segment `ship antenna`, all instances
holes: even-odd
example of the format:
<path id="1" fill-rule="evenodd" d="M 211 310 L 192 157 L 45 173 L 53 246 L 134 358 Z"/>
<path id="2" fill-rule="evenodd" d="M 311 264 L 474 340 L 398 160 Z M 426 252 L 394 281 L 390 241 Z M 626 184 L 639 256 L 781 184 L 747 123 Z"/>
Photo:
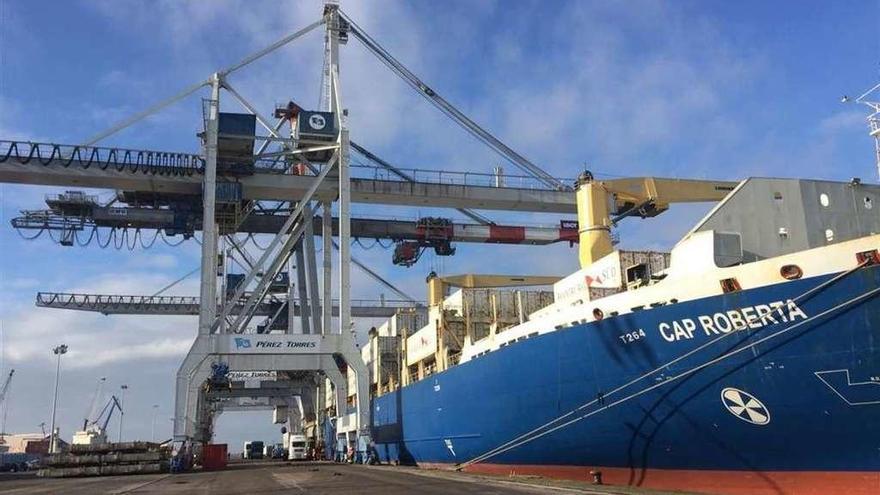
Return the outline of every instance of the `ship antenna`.
<path id="1" fill-rule="evenodd" d="M 870 108 L 871 112 L 867 117 L 867 121 L 869 129 L 869 135 L 874 138 L 875 152 L 875 162 L 878 172 L 878 177 L 880 177 L 880 101 L 876 101 L 868 98 L 873 98 L 877 97 L 878 90 L 880 90 L 880 82 L 853 100 L 846 96 L 841 97 L 841 103 L 846 103 L 850 102 L 862 104 Z"/>

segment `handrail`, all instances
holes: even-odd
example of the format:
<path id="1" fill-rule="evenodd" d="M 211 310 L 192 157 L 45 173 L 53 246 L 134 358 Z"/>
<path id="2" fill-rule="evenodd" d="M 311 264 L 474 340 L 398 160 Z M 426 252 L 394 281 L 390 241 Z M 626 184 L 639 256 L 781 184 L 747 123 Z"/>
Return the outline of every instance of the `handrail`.
<path id="1" fill-rule="evenodd" d="M 199 296 L 159 296 L 137 295 L 123 295 L 76 293 L 36 292 L 36 305 L 43 307 L 55 305 L 61 307 L 73 306 L 80 307 L 95 307 L 99 305 L 166 306 L 179 305 L 197 305 L 201 302 Z M 405 308 L 416 307 L 424 304 L 405 300 L 393 300 L 351 299 L 352 306 L 369 307 L 378 307 Z M 333 304 L 338 304 L 338 299 L 333 299 Z"/>
<path id="2" fill-rule="evenodd" d="M 396 167 L 396 170 L 390 170 L 386 168 L 358 163 L 352 163 L 351 168 L 352 179 L 368 179 L 385 181 L 442 184 L 509 189 L 550 190 L 557 190 L 548 186 L 540 179 L 532 176 L 520 175 L 497 174 L 481 172 L 472 172 Z M 559 182 L 574 184 L 575 179 L 557 178 Z M 404 172 L 410 180 L 400 177 L 397 172 Z"/>
<path id="3" fill-rule="evenodd" d="M 23 165 L 36 164 L 47 166 L 54 164 L 67 168 L 73 165 L 85 169 L 95 167 L 101 170 L 181 177 L 202 174 L 204 169 L 204 158 L 197 154 L 151 150 L 142 150 L 20 141 L 0 140 L 0 164 L 10 162 Z M 410 183 L 410 179 L 418 183 L 458 185 L 476 187 L 494 187 L 507 189 L 554 190 L 539 178 L 525 175 L 514 175 L 412 168 L 399 168 L 398 172 L 403 172 L 410 177 L 406 180 L 387 168 L 356 163 L 352 163 L 351 170 L 353 179 L 367 179 Z M 269 161 L 255 160 L 257 173 L 280 173 L 267 165 Z M 574 183 L 574 179 L 554 179 L 564 183 Z"/>

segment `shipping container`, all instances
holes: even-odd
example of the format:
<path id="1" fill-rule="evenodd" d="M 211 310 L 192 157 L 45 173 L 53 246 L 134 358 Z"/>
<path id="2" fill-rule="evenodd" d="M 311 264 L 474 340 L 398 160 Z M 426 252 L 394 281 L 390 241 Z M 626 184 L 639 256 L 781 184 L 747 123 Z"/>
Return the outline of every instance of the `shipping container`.
<path id="1" fill-rule="evenodd" d="M 205 444 L 203 451 L 202 466 L 204 470 L 220 470 L 226 468 L 228 455 L 227 444 Z"/>

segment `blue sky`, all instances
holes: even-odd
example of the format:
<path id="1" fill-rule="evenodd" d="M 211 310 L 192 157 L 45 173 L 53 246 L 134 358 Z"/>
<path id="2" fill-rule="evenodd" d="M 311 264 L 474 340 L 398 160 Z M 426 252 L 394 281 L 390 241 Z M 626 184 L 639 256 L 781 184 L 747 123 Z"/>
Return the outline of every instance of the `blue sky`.
<path id="1" fill-rule="evenodd" d="M 760 2 L 688 1 L 529 2 L 517 1 L 442 2 L 342 1 L 343 9 L 409 67 L 462 110 L 554 175 L 573 178 L 585 166 L 606 174 L 690 177 L 800 176 L 846 180 L 855 176 L 876 181 L 871 143 L 865 132 L 863 108 L 838 101 L 843 94 L 854 96 L 877 82 L 880 56 L 876 32 L 877 2 Z M 0 138 L 76 143 L 316 19 L 321 12 L 320 1 L 0 1 Z M 25 242 L 8 225 L 20 209 L 40 209 L 44 195 L 59 189 L 0 185 L 0 325 L 0 369 L 17 368 L 6 430 L 32 431 L 49 416 L 52 380 L 51 347 L 62 341 L 71 345 L 62 385 L 61 426 L 67 438 L 85 411 L 96 379 L 105 375 L 112 388 L 128 382 L 130 402 L 126 431 L 143 439 L 149 436 L 153 403 L 159 405 L 159 432 L 169 435 L 174 373 L 196 330 L 193 318 L 108 317 L 33 308 L 35 290 L 149 294 L 197 266 L 197 244 L 129 250 L 59 247 L 46 238 Z M 488 172 L 501 160 L 443 117 L 353 41 L 342 50 L 343 99 L 351 114 L 352 138 L 402 167 Z M 413 295 L 421 296 L 427 271 L 567 274 L 576 268 L 576 252 L 566 246 L 547 247 L 460 246 L 455 258 L 427 257 L 412 269 L 391 266 L 389 251 L 356 249 L 355 254 Z M 230 82 L 265 114 L 289 98 L 317 106 L 322 36 L 317 31 L 233 76 Z M 197 152 L 201 94 L 189 99 L 107 140 L 102 144 Z M 669 248 L 707 208 L 703 206 L 679 207 L 654 220 L 629 222 L 619 229 L 625 247 Z M 271 437 L 267 413 L 222 415 L 217 438 L 235 445 L 251 437 Z M 458 219 L 457 212 L 358 206 L 356 213 L 410 218 L 437 213 Z M 490 213 L 491 218 L 512 223 L 558 223 L 558 216 Z M 355 271 L 355 297 L 375 298 L 382 289 Z M 195 280 L 186 280 L 171 293 L 197 294 Z M 223 110 L 241 111 L 227 99 Z"/>

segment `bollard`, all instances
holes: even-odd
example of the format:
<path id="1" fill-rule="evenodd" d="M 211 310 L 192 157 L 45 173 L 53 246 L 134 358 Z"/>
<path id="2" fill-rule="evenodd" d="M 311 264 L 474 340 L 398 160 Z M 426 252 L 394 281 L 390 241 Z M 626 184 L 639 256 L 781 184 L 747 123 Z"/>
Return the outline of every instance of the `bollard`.
<path id="1" fill-rule="evenodd" d="M 602 478 L 602 472 L 597 470 L 592 470 L 591 469 L 590 474 L 592 478 L 592 484 L 595 485 L 603 485 Z"/>

